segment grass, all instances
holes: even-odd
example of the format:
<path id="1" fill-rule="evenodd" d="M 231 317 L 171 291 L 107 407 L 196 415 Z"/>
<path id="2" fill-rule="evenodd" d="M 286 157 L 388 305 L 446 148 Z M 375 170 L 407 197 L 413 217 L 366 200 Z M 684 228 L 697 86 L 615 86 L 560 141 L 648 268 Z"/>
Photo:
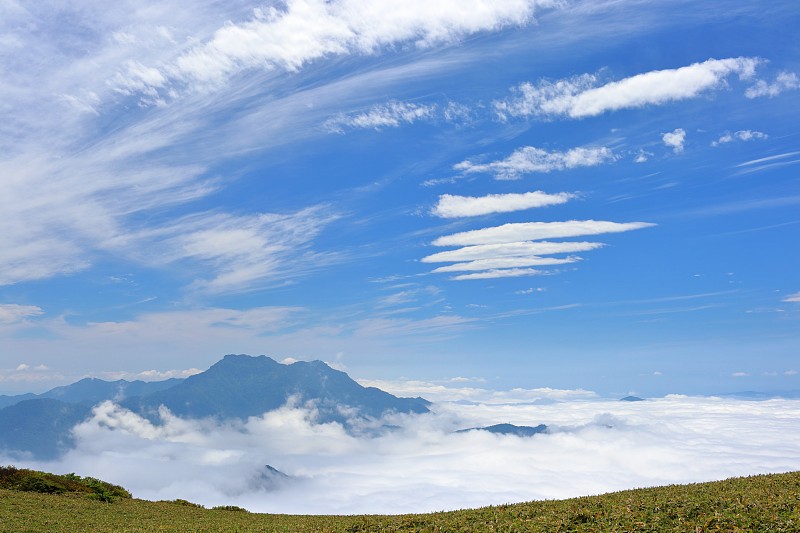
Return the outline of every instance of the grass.
<path id="1" fill-rule="evenodd" d="M 119 497 L 111 503 L 89 498 L 84 491 L 56 493 L 23 492 L 0 488 L 0 531 L 60 532 L 93 531 L 135 532 L 140 531 L 236 531 L 291 532 L 313 531 L 336 532 L 401 532 L 420 531 L 443 532 L 471 531 L 534 532 L 639 532 L 713 532 L 795 532 L 800 531 L 800 472 L 729 479 L 718 482 L 639 489 L 575 499 L 502 505 L 470 510 L 413 515 L 383 516 L 299 516 L 250 513 L 234 507 L 206 509 L 186 501 L 154 502 Z"/>

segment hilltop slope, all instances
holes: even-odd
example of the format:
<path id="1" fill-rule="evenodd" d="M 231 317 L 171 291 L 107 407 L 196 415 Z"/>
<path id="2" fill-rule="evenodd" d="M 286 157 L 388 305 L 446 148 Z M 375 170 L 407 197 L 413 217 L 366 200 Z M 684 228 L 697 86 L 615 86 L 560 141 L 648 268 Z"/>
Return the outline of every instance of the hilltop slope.
<path id="1" fill-rule="evenodd" d="M 91 500 L 79 495 L 57 495 L 14 492 L 0 489 L 0 522 L 4 531 L 44 531 L 61 532 L 84 531 L 290 531 L 367 532 L 456 531 L 583 532 L 612 531 L 675 531 L 751 531 L 796 532 L 800 529 L 800 472 L 738 478 L 716 482 L 632 490 L 596 496 L 557 501 L 532 502 L 461 511 L 414 515 L 380 516 L 304 516 L 252 514 L 234 508 L 207 510 L 184 501 L 154 502 L 122 498 L 110 504 Z"/>

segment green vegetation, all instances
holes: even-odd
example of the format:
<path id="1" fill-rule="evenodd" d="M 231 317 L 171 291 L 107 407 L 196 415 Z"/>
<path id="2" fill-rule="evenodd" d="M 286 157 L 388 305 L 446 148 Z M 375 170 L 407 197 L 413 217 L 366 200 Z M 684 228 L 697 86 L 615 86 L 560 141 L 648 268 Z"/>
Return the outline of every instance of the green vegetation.
<path id="1" fill-rule="evenodd" d="M 56 494 L 75 493 L 84 496 L 89 499 L 109 503 L 113 502 L 119 498 L 131 499 L 131 494 L 123 488 L 92 477 L 81 477 L 73 473 L 63 475 L 59 475 L 26 469 L 18 469 L 13 466 L 0 466 L 0 489 L 24 492 L 34 492 L 50 494 Z"/>
<path id="2" fill-rule="evenodd" d="M 79 487 L 92 487 L 94 483 L 74 475 L 58 476 L 17 469 L 9 476 L 6 467 L 0 484 L 0 531 L 246 531 L 405 532 L 416 531 L 449 532 L 463 531 L 546 532 L 603 532 L 607 531 L 676 532 L 781 532 L 800 532 L 800 472 L 739 478 L 718 482 L 632 490 L 592 497 L 503 505 L 471 510 L 414 515 L 382 516 L 292 516 L 223 511 L 244 511 L 231 506 L 207 509 L 183 500 L 152 502 L 120 497 L 110 504 L 88 498 L 92 493 Z M 46 488 L 57 485 L 65 490 L 36 490 L 32 492 L 19 492 L 30 486 Z"/>

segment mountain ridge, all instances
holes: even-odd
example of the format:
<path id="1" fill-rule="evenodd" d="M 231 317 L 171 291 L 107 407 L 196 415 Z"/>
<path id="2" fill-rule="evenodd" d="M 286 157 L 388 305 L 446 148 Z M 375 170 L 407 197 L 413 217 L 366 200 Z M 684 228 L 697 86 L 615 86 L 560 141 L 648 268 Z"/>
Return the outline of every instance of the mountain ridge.
<path id="1" fill-rule="evenodd" d="M 164 405 L 176 416 L 187 418 L 244 419 L 277 409 L 292 401 L 301 406 L 313 406 L 317 413 L 317 423 L 338 422 L 347 428 L 351 418 L 379 418 L 388 413 L 427 413 L 430 402 L 421 398 L 399 398 L 374 387 L 363 387 L 344 372 L 332 368 L 321 361 L 301 361 L 286 365 L 264 355 L 256 356 L 228 354 L 205 371 L 184 379 L 173 379 L 156 382 L 129 382 L 122 380 L 110 382 L 95 378 L 86 378 L 67 386 L 58 387 L 39 395 L 19 395 L 19 401 L 0 409 L 0 448 L 11 453 L 28 452 L 41 458 L 55 458 L 73 446 L 71 427 L 91 416 L 91 407 L 103 401 L 110 400 L 156 423 L 160 423 L 159 408 Z"/>

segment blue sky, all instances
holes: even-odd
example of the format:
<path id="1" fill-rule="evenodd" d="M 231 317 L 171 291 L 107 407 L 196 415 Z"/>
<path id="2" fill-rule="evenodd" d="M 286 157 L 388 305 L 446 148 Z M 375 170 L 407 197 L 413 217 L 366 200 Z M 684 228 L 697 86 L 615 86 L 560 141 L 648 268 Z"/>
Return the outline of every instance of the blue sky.
<path id="1" fill-rule="evenodd" d="M 0 83 L 0 392 L 40 391 L 87 375 L 138 380 L 180 376 L 204 369 L 227 353 L 267 354 L 279 359 L 323 359 L 359 378 L 473 384 L 492 389 L 549 387 L 647 395 L 800 389 L 799 181 L 800 11 L 795 2 L 546 1 L 300 1 L 281 3 L 209 2 L 28 3 L 9 1 L 0 6 L 2 79 Z"/>

